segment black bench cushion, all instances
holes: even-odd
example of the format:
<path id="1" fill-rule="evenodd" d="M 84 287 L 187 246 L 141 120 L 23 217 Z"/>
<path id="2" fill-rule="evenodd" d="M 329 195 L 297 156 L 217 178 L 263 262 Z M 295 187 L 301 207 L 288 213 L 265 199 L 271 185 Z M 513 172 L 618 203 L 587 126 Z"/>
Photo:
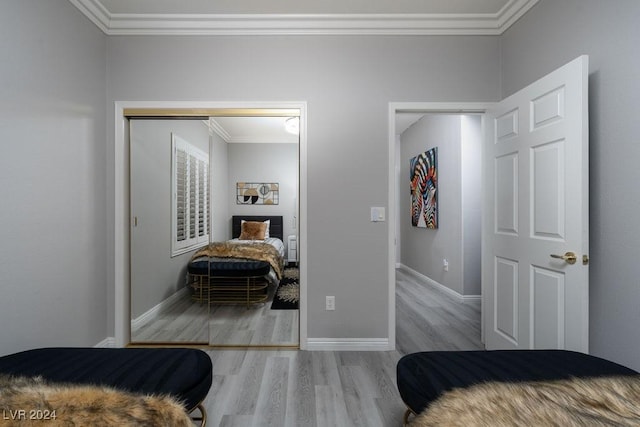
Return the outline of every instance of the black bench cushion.
<path id="1" fill-rule="evenodd" d="M 203 275 L 210 275 L 212 277 L 256 277 L 265 276 L 269 274 L 271 268 L 269 263 L 265 261 L 243 259 L 219 258 L 197 258 L 189 262 L 187 269 L 190 274 Z"/>
<path id="2" fill-rule="evenodd" d="M 208 258 L 196 258 L 188 263 L 187 270 L 189 274 L 201 275 L 205 275 L 205 276 L 209 274 L 209 265 Z"/>
<path id="3" fill-rule="evenodd" d="M 581 353 L 562 350 L 497 350 L 493 351 L 440 351 L 409 354 L 401 358 L 397 365 L 397 383 L 399 392 L 406 405 L 416 414 L 421 412 L 434 400 L 446 391 L 479 383 L 493 381 L 510 382 L 566 379 L 572 377 L 593 377 L 609 375 L 638 375 L 636 371 L 606 360 Z"/>
<path id="4" fill-rule="evenodd" d="M 195 349 L 167 348 L 158 349 L 110 348 L 41 348 L 0 357 L 0 373 L 11 374 L 17 376 L 42 376 L 46 381 L 63 383 L 101 385 L 108 386 L 121 390 L 145 394 L 168 394 L 183 402 L 189 412 L 204 400 L 212 384 L 212 362 L 205 352 Z"/>

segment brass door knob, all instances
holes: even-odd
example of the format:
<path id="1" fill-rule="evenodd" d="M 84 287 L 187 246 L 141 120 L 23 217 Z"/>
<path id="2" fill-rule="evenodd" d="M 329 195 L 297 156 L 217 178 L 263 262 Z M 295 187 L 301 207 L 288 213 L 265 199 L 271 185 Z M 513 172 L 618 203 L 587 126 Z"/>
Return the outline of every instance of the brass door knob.
<path id="1" fill-rule="evenodd" d="M 567 252 L 563 255 L 551 254 L 550 256 L 553 258 L 561 259 L 565 261 L 567 263 L 571 265 L 575 264 L 577 260 L 577 257 L 575 253 L 571 252 Z"/>

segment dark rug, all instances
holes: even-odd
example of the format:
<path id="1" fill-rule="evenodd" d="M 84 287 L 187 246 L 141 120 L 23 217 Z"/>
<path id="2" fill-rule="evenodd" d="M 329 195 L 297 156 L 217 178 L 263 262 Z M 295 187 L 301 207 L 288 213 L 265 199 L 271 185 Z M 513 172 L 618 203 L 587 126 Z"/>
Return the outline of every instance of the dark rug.
<path id="1" fill-rule="evenodd" d="M 299 308 L 299 271 L 297 267 L 287 267 L 284 271 L 283 277 L 280 282 L 274 296 L 271 309 L 278 310 L 290 310 Z"/>

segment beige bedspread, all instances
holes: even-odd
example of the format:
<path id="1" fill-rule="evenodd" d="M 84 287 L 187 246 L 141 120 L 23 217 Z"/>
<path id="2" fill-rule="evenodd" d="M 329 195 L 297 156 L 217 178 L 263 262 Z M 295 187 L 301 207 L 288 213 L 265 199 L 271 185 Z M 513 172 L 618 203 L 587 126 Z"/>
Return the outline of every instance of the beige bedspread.
<path id="1" fill-rule="evenodd" d="M 254 260 L 265 261 L 269 263 L 275 272 L 278 279 L 281 279 L 284 266 L 284 260 L 275 247 L 267 243 L 257 242 L 247 243 L 214 242 L 200 249 L 193 255 L 192 259 L 204 256 L 211 257 L 253 259 Z"/>

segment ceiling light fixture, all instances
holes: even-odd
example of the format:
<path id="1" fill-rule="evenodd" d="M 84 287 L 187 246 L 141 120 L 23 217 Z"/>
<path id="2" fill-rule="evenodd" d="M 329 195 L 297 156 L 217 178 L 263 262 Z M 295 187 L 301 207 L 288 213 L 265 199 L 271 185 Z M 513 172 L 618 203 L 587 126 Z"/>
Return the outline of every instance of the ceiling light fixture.
<path id="1" fill-rule="evenodd" d="M 296 135 L 299 135 L 299 117 L 290 117 L 286 119 L 285 124 L 285 130 L 289 133 Z"/>

